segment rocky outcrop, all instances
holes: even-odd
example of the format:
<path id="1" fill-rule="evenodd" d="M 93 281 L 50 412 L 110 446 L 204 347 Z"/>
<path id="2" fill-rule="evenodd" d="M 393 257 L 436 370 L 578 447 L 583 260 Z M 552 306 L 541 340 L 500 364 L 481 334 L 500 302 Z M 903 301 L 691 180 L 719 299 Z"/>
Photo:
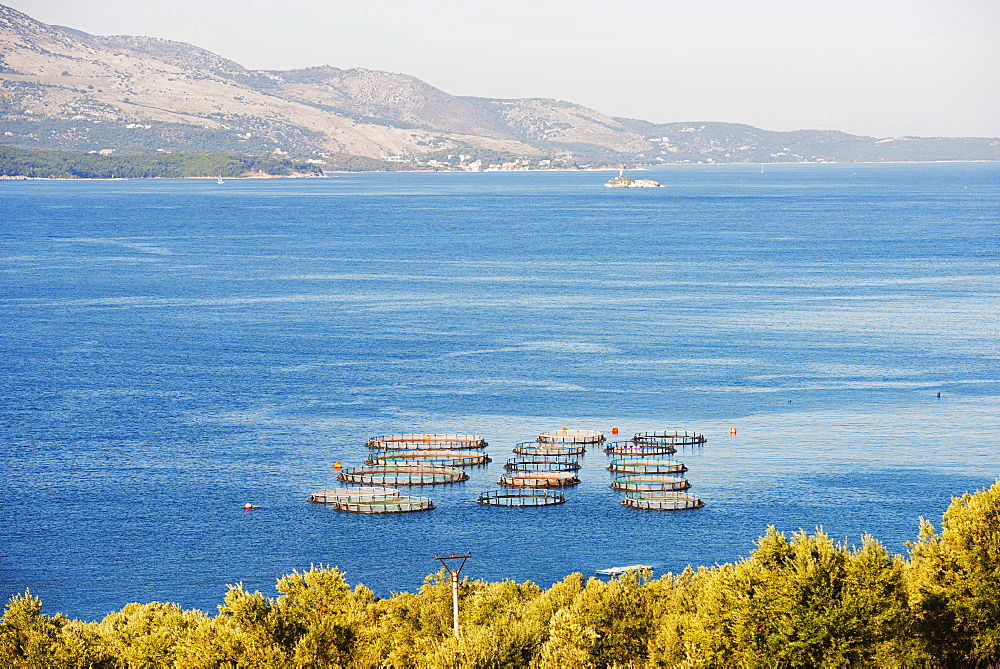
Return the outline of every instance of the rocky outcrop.
<path id="1" fill-rule="evenodd" d="M 656 188 L 662 186 L 658 182 L 648 179 L 639 179 L 635 180 L 625 176 L 622 174 L 619 175 L 609 180 L 604 186 L 608 188 Z"/>

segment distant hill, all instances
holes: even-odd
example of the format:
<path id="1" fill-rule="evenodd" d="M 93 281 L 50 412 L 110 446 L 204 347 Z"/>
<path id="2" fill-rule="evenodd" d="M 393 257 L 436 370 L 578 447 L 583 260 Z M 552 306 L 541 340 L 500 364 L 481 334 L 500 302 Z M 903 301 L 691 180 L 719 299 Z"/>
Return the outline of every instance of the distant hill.
<path id="1" fill-rule="evenodd" d="M 189 44 L 149 37 L 91 35 L 75 29 L 44 24 L 0 4 L 0 145 L 25 148 L 128 153 L 179 151 L 208 151 L 262 155 L 275 153 L 360 166 L 430 167 L 437 169 L 495 169 L 671 163 L 839 161 L 1000 160 L 1000 138 L 872 138 L 831 131 L 772 132 L 738 124 L 703 122 L 657 124 L 641 120 L 610 117 L 581 105 L 552 99 L 459 98 L 406 74 L 322 66 L 290 71 L 248 70 L 236 62 Z"/>
<path id="2" fill-rule="evenodd" d="M 720 163 L 769 162 L 848 162 L 967 161 L 1000 159 L 1000 138 L 934 138 L 902 137 L 878 139 L 829 130 L 803 130 L 787 132 L 766 131 L 748 125 L 715 122 L 654 124 L 643 120 L 616 118 L 622 125 L 645 136 L 656 146 L 651 156 L 658 162 L 715 162 Z"/>

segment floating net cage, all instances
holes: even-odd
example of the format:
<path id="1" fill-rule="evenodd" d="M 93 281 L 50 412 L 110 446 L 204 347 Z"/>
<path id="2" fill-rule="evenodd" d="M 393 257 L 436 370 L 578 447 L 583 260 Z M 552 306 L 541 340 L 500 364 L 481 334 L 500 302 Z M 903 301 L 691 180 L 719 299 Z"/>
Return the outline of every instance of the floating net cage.
<path id="1" fill-rule="evenodd" d="M 561 493 L 543 489 L 526 489 L 522 490 L 500 490 L 481 493 L 476 502 L 485 505 L 513 507 L 531 507 L 555 505 L 566 502 L 566 497 Z"/>
<path id="2" fill-rule="evenodd" d="M 542 472 L 547 471 L 566 472 L 579 470 L 581 467 L 580 462 L 545 458 L 541 459 L 535 459 L 528 456 L 508 460 L 504 467 L 505 470 L 513 472 Z"/>
<path id="3" fill-rule="evenodd" d="M 652 444 L 676 446 L 684 446 L 703 445 L 707 440 L 702 434 L 683 432 L 664 432 L 647 432 L 634 434 L 632 441 L 638 444 Z"/>
<path id="4" fill-rule="evenodd" d="M 343 488 L 323 490 L 311 494 L 307 501 L 312 503 L 331 504 L 350 498 L 365 500 L 381 500 L 398 498 L 401 492 L 397 489 L 382 487 L 353 487 L 349 488 Z"/>
<path id="5" fill-rule="evenodd" d="M 523 455 L 507 461 L 510 462 L 527 462 L 543 464 L 554 464 L 558 465 L 573 464 L 579 464 L 578 454 L 557 454 L 543 453 L 541 454 L 535 454 Z M 524 446 L 537 447 L 536 442 L 527 442 L 527 444 L 518 444 L 518 446 Z M 563 446 L 551 446 L 548 450 L 555 448 L 563 448 Z"/>
<path id="6" fill-rule="evenodd" d="M 605 441 L 604 434 L 598 431 L 586 430 L 571 430 L 567 428 L 543 432 L 537 436 L 537 442 L 550 443 L 598 444 Z"/>
<path id="7" fill-rule="evenodd" d="M 615 442 L 609 442 L 604 449 L 605 453 L 613 455 L 630 455 L 641 456 L 670 455 L 676 453 L 677 449 L 672 445 L 668 444 L 648 443 L 639 443 L 631 441 L 617 441 Z"/>
<path id="8" fill-rule="evenodd" d="M 612 483 L 611 488 L 624 491 L 680 491 L 690 488 L 690 483 L 684 478 L 664 475 L 648 474 L 635 474 L 616 477 Z"/>
<path id="9" fill-rule="evenodd" d="M 475 435 L 453 434 L 400 434 L 396 435 L 378 436 L 369 438 L 365 445 L 370 448 L 387 450 L 394 449 L 478 449 L 485 448 L 488 444 L 483 438 Z"/>
<path id="10" fill-rule="evenodd" d="M 402 465 L 398 466 L 384 466 L 365 468 L 346 469 L 337 477 L 340 481 L 359 484 L 376 485 L 384 484 L 393 485 L 431 485 L 451 483 L 467 480 L 469 476 L 460 469 L 419 465 Z"/>
<path id="11" fill-rule="evenodd" d="M 607 468 L 610 471 L 620 473 L 648 473 L 671 474 L 680 474 L 687 471 L 687 467 L 682 463 L 677 461 L 671 460 L 647 458 L 637 458 L 633 459 L 613 459 Z"/>
<path id="12" fill-rule="evenodd" d="M 704 502 L 697 496 L 682 492 L 654 491 L 627 493 L 621 504 L 627 507 L 648 510 L 677 510 L 696 509 L 704 506 Z"/>
<path id="13" fill-rule="evenodd" d="M 517 444 L 513 452 L 520 455 L 545 456 L 564 456 L 579 455 L 585 453 L 586 449 L 586 444 L 578 443 L 557 443 L 523 442 Z"/>
<path id="14" fill-rule="evenodd" d="M 435 508 L 431 499 L 426 497 L 401 496 L 382 500 L 369 500 L 350 497 L 335 503 L 335 508 L 339 511 L 358 513 L 397 513 L 429 510 Z"/>
<path id="15" fill-rule="evenodd" d="M 400 450 L 384 451 L 370 455 L 365 461 L 365 465 L 376 466 L 387 466 L 410 465 L 414 464 L 447 467 L 461 467 L 488 464 L 491 460 L 485 452 L 474 450 L 441 450 L 406 449 Z"/>
<path id="16" fill-rule="evenodd" d="M 501 475 L 497 483 L 503 487 L 527 488 L 552 488 L 567 487 L 579 484 L 581 480 L 572 472 L 542 471 L 538 472 L 508 472 Z"/>

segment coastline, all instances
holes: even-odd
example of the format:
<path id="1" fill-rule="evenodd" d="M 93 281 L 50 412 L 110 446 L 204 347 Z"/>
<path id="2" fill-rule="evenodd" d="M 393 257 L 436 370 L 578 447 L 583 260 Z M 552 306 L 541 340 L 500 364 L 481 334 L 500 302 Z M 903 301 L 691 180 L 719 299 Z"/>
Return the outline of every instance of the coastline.
<path id="1" fill-rule="evenodd" d="M 418 169 L 394 171 L 382 170 L 364 170 L 352 171 L 340 170 L 326 171 L 321 174 L 261 175 L 263 174 L 222 177 L 225 181 L 242 180 L 299 179 L 313 179 L 336 178 L 340 175 L 359 174 L 401 174 L 410 173 L 433 174 L 517 173 L 540 172 L 590 172 L 597 173 L 618 171 L 620 167 L 610 166 L 579 168 L 527 168 L 496 170 L 458 170 Z M 684 162 L 628 167 L 629 171 L 646 172 L 659 167 L 693 167 L 754 166 L 762 164 L 766 166 L 839 165 L 899 165 L 922 164 L 971 164 L 1000 163 L 998 160 L 928 160 L 924 161 L 859 161 L 855 162 L 819 161 L 788 161 L 767 163 L 751 162 L 722 162 L 702 163 Z M 216 180 L 221 177 L 207 175 L 183 177 L 37 177 L 21 175 L 0 175 L 0 181 L 118 181 L 141 180 Z"/>

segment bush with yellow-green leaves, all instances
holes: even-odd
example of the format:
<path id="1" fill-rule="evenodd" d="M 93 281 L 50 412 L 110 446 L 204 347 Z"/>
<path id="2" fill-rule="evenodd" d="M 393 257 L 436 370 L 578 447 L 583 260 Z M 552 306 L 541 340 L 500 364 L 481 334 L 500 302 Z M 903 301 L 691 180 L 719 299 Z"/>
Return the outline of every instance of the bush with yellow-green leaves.
<path id="1" fill-rule="evenodd" d="M 0 667 L 450 667 L 691 667 L 996 666 L 1000 659 L 1000 484 L 954 499 L 937 530 L 925 519 L 907 557 L 891 554 L 875 539 L 866 535 L 858 547 L 836 542 L 821 530 L 786 534 L 770 528 L 747 558 L 729 564 L 691 569 L 654 579 L 642 574 L 622 576 L 608 582 L 573 574 L 545 590 L 530 582 L 463 580 L 460 585 L 462 636 L 453 637 L 450 581 L 443 570 L 428 577 L 419 591 L 380 598 L 361 584 L 352 589 L 337 568 L 315 567 L 280 578 L 275 599 L 234 585 L 214 615 L 165 603 L 130 604 L 95 623 L 42 614 L 42 602 L 28 591 L 11 598 L 0 621 Z"/>

